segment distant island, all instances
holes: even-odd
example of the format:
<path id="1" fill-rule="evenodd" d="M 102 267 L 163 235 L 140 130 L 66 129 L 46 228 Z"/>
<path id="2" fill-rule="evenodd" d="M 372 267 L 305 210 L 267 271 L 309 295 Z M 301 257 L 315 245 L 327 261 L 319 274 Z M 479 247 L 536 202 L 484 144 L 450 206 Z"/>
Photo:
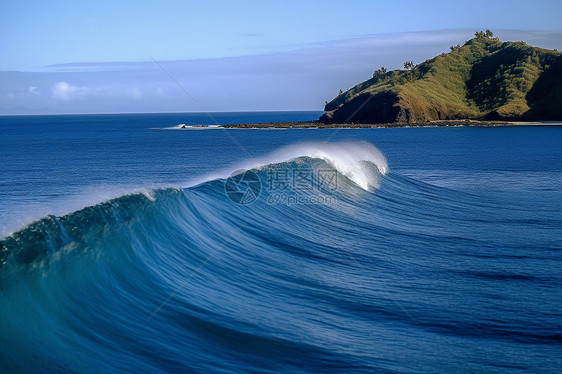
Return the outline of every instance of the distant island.
<path id="1" fill-rule="evenodd" d="M 560 52 L 529 46 L 523 42 L 501 42 L 488 30 L 479 32 L 462 46 L 452 46 L 450 52 L 439 55 L 416 66 L 409 61 L 404 64 L 405 70 L 386 71 L 383 67 L 376 71 L 372 78 L 342 93 L 326 105 L 324 114 L 319 120 L 324 123 L 371 122 L 403 122 L 408 123 L 441 120 L 471 119 L 482 120 L 530 121 L 562 119 L 562 56 Z"/>
<path id="2" fill-rule="evenodd" d="M 464 44 L 450 47 L 450 52 L 439 55 L 418 65 L 409 61 L 404 63 L 404 69 L 389 71 L 383 67 L 375 71 L 371 78 L 338 95 L 331 101 L 326 103 L 325 112 L 318 121 L 298 123 L 277 124 L 245 124 L 224 126 L 241 128 L 336 127 L 456 126 L 467 125 L 493 126 L 506 125 L 513 121 L 562 121 L 562 54 L 555 50 L 549 50 L 530 46 L 523 42 L 501 42 L 490 30 L 475 32 L 475 37 Z"/>

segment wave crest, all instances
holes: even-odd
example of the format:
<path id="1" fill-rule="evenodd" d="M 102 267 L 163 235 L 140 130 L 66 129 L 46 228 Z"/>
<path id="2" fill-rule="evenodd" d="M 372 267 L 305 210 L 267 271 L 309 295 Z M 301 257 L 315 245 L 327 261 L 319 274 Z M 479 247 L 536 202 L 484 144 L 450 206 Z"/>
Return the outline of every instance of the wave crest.
<path id="1" fill-rule="evenodd" d="M 305 157 L 324 160 L 340 173 L 348 178 L 361 188 L 368 191 L 378 187 L 378 177 L 390 171 L 386 157 L 380 150 L 370 143 L 363 141 L 355 142 L 311 142 L 301 143 L 284 147 L 264 157 L 247 160 L 230 169 L 208 175 L 192 184 L 191 186 L 212 180 L 228 177 L 233 170 L 240 170 L 261 169 L 270 165 L 286 162 Z"/>

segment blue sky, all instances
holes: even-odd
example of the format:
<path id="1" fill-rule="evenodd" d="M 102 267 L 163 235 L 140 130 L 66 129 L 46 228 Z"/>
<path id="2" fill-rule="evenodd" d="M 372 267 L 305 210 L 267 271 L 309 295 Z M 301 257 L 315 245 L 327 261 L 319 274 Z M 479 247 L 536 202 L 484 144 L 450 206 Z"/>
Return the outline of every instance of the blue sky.
<path id="1" fill-rule="evenodd" d="M 560 18 L 562 14 L 562 1 L 380 1 L 157 1 L 52 1 L 4 0 L 0 6 L 0 83 L 0 113 L 66 113 L 164 111 L 196 111 L 200 110 L 149 57 L 154 56 L 208 111 L 321 109 L 325 100 L 331 99 L 340 88 L 344 89 L 367 78 L 374 69 L 381 66 L 397 68 L 404 59 L 420 62 L 446 50 L 450 44 L 464 43 L 477 30 L 490 28 L 503 39 L 517 39 L 545 47 L 562 49 Z"/>

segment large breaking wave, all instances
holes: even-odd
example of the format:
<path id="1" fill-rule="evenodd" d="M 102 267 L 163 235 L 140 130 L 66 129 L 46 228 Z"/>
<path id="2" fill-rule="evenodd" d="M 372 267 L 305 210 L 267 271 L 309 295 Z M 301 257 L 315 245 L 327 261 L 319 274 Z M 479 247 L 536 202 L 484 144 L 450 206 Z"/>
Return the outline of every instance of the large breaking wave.
<path id="1" fill-rule="evenodd" d="M 476 202 L 474 196 L 424 183 L 390 172 L 384 155 L 369 143 L 307 144 L 288 147 L 262 159 L 250 160 L 236 167 L 252 170 L 262 182 L 260 197 L 250 205 L 237 204 L 224 192 L 228 169 L 183 188 L 163 188 L 123 196 L 62 216 L 47 216 L 0 240 L 0 343 L 2 347 L 0 367 L 15 372 L 180 372 L 324 372 L 327 368 L 363 372 L 392 370 L 392 363 L 381 357 L 381 341 L 395 342 L 405 325 L 417 330 L 421 339 L 437 334 L 460 336 L 469 331 L 475 336 L 511 341 L 528 338 L 539 344 L 558 340 L 548 323 L 510 323 L 507 333 L 503 324 L 491 321 L 486 325 L 471 325 L 470 313 L 449 311 L 446 320 L 434 305 L 443 302 L 440 292 L 454 278 L 478 279 L 441 257 L 447 251 L 460 251 L 463 256 L 480 255 L 489 238 L 470 235 L 475 226 L 495 224 L 495 207 Z M 319 177 L 319 172 L 332 170 L 337 178 L 327 185 Z M 540 282 L 538 277 L 523 278 L 499 274 L 501 280 Z M 306 189 L 291 185 L 297 172 L 305 176 Z M 272 178 L 282 176 L 289 185 L 272 185 Z M 419 297 L 418 289 L 428 289 L 432 298 Z"/>

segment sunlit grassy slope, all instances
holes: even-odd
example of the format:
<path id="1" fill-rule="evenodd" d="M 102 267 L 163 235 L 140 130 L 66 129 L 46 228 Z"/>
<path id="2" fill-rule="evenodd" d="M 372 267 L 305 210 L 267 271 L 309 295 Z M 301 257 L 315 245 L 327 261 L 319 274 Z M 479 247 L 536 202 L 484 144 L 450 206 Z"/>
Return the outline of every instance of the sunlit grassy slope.
<path id="1" fill-rule="evenodd" d="M 502 42 L 495 38 L 481 36 L 470 40 L 464 46 L 455 48 L 449 53 L 437 56 L 418 65 L 414 69 L 376 72 L 372 78 L 339 95 L 325 106 L 326 114 L 321 117 L 322 122 L 419 122 L 431 120 L 452 119 L 562 120 L 562 55 L 558 52 L 529 46 L 523 42 Z"/>

